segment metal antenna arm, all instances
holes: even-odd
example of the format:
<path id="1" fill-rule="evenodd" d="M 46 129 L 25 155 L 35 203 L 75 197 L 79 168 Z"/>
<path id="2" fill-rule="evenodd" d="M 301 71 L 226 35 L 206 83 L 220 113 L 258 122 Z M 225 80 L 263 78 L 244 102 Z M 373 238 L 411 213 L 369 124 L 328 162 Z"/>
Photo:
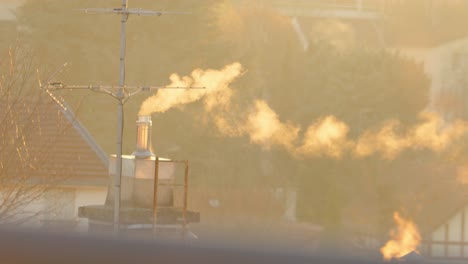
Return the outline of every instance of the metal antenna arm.
<path id="1" fill-rule="evenodd" d="M 194 90 L 207 89 L 203 86 L 190 86 L 186 87 L 182 86 L 125 86 L 103 85 L 67 85 L 61 82 L 50 82 L 45 84 L 45 89 L 51 90 L 70 89 L 86 89 L 95 91 L 102 90 L 106 90 L 110 91 L 115 89 L 116 90 L 122 89 L 129 90 L 137 90 L 129 94 L 133 94 L 132 95 L 139 92 L 144 91 L 142 92 L 151 91 L 164 89 L 179 90 Z"/>
<path id="2" fill-rule="evenodd" d="M 64 63 L 55 70 L 47 79 L 44 83 L 48 86 L 51 84 L 52 84 L 51 81 L 55 76 L 62 72 L 64 68 L 68 65 L 68 63 Z M 42 84 L 43 82 L 40 81 L 40 78 L 39 80 L 39 84 L 41 89 L 43 89 L 44 88 Z M 37 73 L 39 76 L 38 70 Z M 45 89 L 47 89 L 46 87 Z"/>
<path id="3" fill-rule="evenodd" d="M 206 89 L 206 87 L 196 87 L 192 86 L 188 87 L 168 86 L 125 86 L 99 85 L 67 85 L 61 82 L 49 82 L 44 86 L 40 86 L 50 94 L 50 91 L 67 90 L 89 90 L 94 92 L 106 94 L 111 96 L 117 99 L 122 99 L 124 103 L 131 97 L 140 93 L 141 92 L 148 92 L 166 89 L 177 90 L 197 90 Z M 124 90 L 123 98 L 118 92 Z M 126 92 L 129 90 L 135 90 L 132 92 Z M 116 92 L 112 92 L 112 90 L 116 90 Z"/>
<path id="4" fill-rule="evenodd" d="M 138 88 L 136 91 L 129 93 L 126 94 L 126 97 L 129 98 L 141 92 L 142 90 L 142 88 Z"/>
<path id="5" fill-rule="evenodd" d="M 146 16 L 152 16 L 173 15 L 177 15 L 190 14 L 190 12 L 172 12 L 158 11 L 146 10 L 139 8 L 87 8 L 85 9 L 77 9 L 80 11 L 84 11 L 85 13 L 92 14 L 111 14 L 124 15 L 128 15 L 133 14 L 131 15 Z"/>

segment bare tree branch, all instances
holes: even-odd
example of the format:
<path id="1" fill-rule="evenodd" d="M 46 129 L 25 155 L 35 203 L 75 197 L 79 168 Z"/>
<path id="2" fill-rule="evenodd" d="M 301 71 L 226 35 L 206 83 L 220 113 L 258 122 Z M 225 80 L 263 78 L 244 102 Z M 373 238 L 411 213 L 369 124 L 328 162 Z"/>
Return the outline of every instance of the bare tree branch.
<path id="1" fill-rule="evenodd" d="M 21 224 L 35 219 L 53 208 L 44 208 L 40 210 L 29 210 L 27 207 L 43 198 L 45 193 L 64 180 L 73 176 L 75 170 L 71 164 L 61 164 L 55 161 L 54 152 L 58 138 L 66 136 L 67 131 L 73 129 L 72 125 L 61 112 L 60 106 L 37 86 L 35 64 L 29 51 L 19 45 L 9 49 L 7 58 L 0 60 L 0 224 Z"/>

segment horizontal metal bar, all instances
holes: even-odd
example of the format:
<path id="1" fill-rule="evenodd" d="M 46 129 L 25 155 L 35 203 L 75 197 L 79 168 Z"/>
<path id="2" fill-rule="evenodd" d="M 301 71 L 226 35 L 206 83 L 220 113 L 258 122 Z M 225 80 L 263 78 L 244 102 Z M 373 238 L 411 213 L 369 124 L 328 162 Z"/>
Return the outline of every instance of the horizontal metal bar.
<path id="1" fill-rule="evenodd" d="M 429 244 L 436 245 L 453 245 L 464 246 L 468 246 L 468 242 L 454 241 L 423 241 L 422 243 L 429 245 Z"/>
<path id="2" fill-rule="evenodd" d="M 157 224 L 155 227 L 159 229 L 163 229 L 165 228 L 170 229 L 168 228 L 178 229 L 182 229 L 183 227 L 183 225 L 181 224 Z"/>
<path id="3" fill-rule="evenodd" d="M 167 159 L 169 160 L 159 160 L 159 162 L 165 162 L 180 163 L 184 163 L 188 161 L 186 160 L 173 160 Z"/>
<path id="4" fill-rule="evenodd" d="M 158 11 L 146 10 L 139 8 L 134 8 L 130 9 L 126 8 L 86 8 L 84 9 L 77 9 L 80 11 L 84 11 L 85 13 L 96 14 L 109 14 L 128 15 L 132 14 L 140 16 L 158 16 L 170 14 L 174 15 L 175 14 L 191 14 L 188 12 L 172 12 Z"/>
<path id="5" fill-rule="evenodd" d="M 87 89 L 92 90 L 115 89 L 140 89 L 143 91 L 147 91 L 165 89 L 184 89 L 188 90 L 195 89 L 206 89 L 206 87 L 195 87 L 189 86 L 191 87 L 171 86 L 124 86 L 102 85 L 67 85 L 59 82 L 56 82 L 52 83 L 48 83 L 45 87 L 45 89 L 51 90 L 68 89 Z"/>
<path id="6" fill-rule="evenodd" d="M 177 187 L 185 187 L 185 184 L 166 184 L 158 183 L 158 186 L 162 186 Z"/>
<path id="7" fill-rule="evenodd" d="M 206 87 L 198 87 L 194 86 L 186 87 L 181 87 L 163 86 L 159 86 L 161 87 L 155 86 L 127 86 L 123 88 L 132 89 L 142 89 L 142 91 L 156 90 L 163 89 L 206 89 Z"/>
<path id="8" fill-rule="evenodd" d="M 184 209 L 184 207 L 169 206 L 159 206 L 158 204 L 158 209 L 162 209 L 165 208 L 168 209 L 166 208 L 179 209 Z"/>
<path id="9" fill-rule="evenodd" d="M 152 224 L 132 224 L 130 225 L 122 225 L 121 228 L 128 229 L 148 229 L 153 227 Z M 180 229 L 184 226 L 180 224 L 166 224 L 168 225 L 162 224 L 158 224 L 154 226 L 156 227 L 154 228 L 163 229 L 167 229 L 171 228 L 176 229 L 180 228 Z"/>

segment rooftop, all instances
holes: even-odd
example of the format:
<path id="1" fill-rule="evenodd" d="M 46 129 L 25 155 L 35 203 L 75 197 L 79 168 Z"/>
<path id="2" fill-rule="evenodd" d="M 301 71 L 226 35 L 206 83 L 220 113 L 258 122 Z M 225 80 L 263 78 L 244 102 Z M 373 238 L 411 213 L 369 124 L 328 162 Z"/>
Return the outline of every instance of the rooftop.
<path id="1" fill-rule="evenodd" d="M 22 159 L 20 164 L 29 163 L 28 173 L 34 178 L 45 179 L 45 178 L 60 179 L 60 184 L 87 186 L 106 185 L 107 179 L 107 168 L 108 160 L 106 155 L 76 118 L 71 110 L 64 104 L 47 97 L 42 101 L 31 103 L 26 101 L 8 102 L 2 102 L 0 117 L 4 117 L 8 115 L 14 115 L 14 118 L 24 133 L 24 146 L 21 150 L 27 153 L 27 163 Z"/>

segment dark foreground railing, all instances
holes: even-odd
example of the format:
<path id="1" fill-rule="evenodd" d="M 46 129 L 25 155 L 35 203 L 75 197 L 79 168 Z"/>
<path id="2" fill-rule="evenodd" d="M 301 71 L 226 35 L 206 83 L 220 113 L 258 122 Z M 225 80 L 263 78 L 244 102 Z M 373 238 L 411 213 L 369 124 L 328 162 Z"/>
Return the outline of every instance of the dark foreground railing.
<path id="1" fill-rule="evenodd" d="M 223 246 L 223 243 L 210 243 L 180 244 L 157 241 L 140 241 L 120 240 L 101 238 L 94 238 L 72 235 L 54 234 L 6 230 L 8 231 L 0 231 L 0 263 L 10 264 L 35 263 L 65 264 L 110 263 L 114 264 L 121 263 L 136 263 L 140 264 L 155 263 L 162 264 L 166 263 L 171 264 L 183 263 L 190 264 L 267 264 L 292 263 L 309 264 L 313 263 L 322 264 L 329 263 L 358 264 L 383 263 L 380 259 L 350 258 L 349 256 L 331 253 L 327 255 L 308 255 L 279 248 L 262 249 L 245 247 L 231 247 Z M 418 263 L 448 263 L 443 261 L 418 260 Z"/>

